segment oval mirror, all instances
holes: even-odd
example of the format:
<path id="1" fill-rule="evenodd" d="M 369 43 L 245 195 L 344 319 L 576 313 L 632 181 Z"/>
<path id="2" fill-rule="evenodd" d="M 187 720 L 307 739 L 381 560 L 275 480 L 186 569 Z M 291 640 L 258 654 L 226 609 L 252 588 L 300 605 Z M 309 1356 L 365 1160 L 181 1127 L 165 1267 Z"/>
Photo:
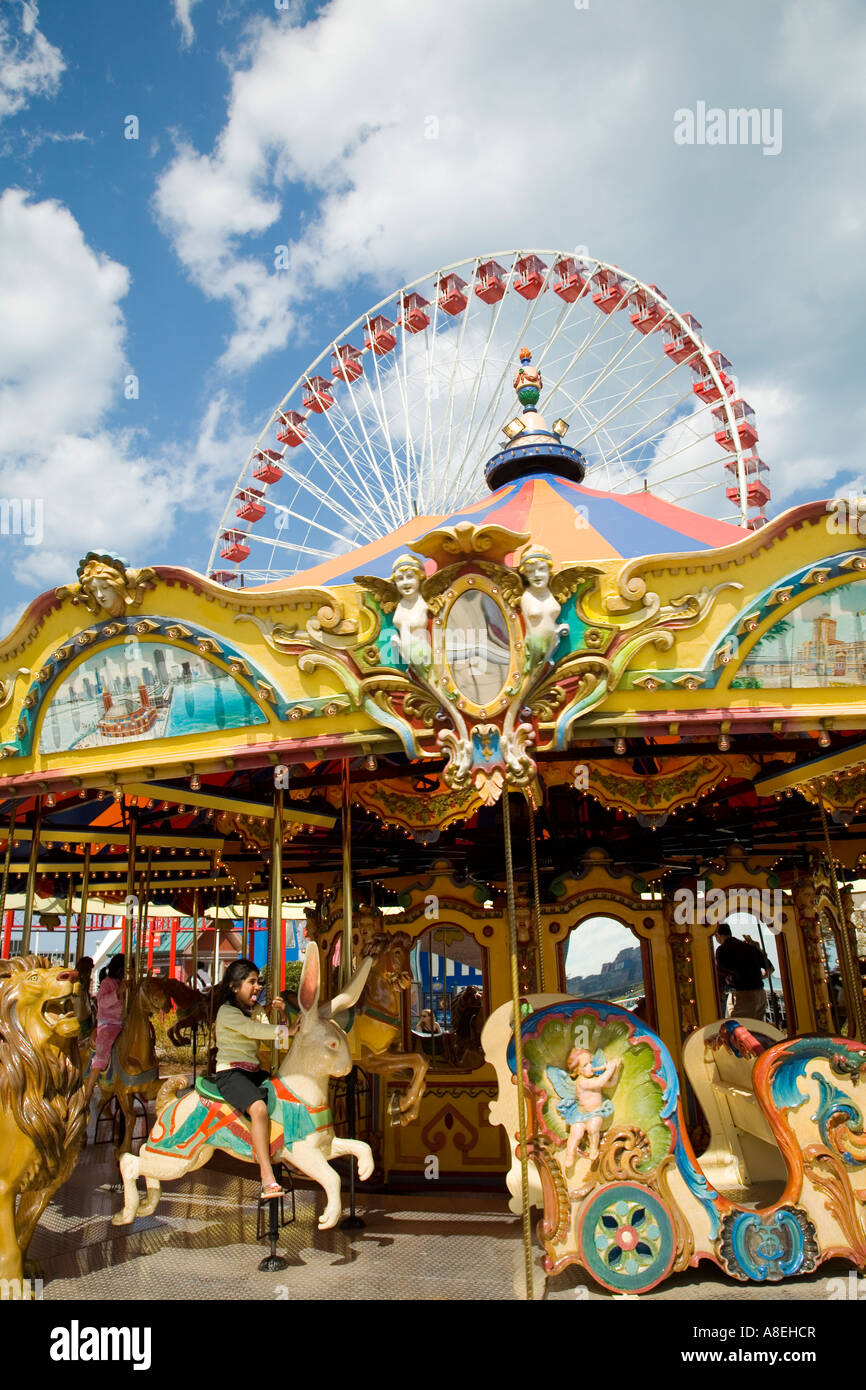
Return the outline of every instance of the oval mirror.
<path id="1" fill-rule="evenodd" d="M 464 698 L 481 707 L 488 706 L 497 699 L 506 683 L 511 663 L 510 639 L 506 617 L 498 603 L 489 594 L 476 590 L 461 594 L 452 605 L 445 624 L 445 654 L 454 684 Z"/>

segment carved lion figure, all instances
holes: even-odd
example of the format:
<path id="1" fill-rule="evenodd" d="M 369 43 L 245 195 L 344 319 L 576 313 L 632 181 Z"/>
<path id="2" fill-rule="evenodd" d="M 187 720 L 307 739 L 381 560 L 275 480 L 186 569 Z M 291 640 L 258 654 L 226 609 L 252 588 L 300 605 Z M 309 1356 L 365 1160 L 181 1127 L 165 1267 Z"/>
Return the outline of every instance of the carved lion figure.
<path id="1" fill-rule="evenodd" d="M 51 967 L 47 957 L 29 956 L 0 962 L 0 1279 L 21 1280 L 27 1249 L 38 1221 L 52 1195 L 69 1176 L 75 1166 L 86 1125 L 86 1113 L 76 1041 L 80 1027 L 74 1004 L 78 986 L 75 971 Z"/>

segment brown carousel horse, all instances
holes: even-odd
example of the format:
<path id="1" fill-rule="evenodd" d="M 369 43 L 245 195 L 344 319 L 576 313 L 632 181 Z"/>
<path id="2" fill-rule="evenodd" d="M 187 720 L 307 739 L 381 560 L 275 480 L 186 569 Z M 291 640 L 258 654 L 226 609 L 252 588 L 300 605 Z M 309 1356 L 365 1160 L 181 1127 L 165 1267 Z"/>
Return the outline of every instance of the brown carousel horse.
<path id="1" fill-rule="evenodd" d="M 410 1086 L 401 1101 L 394 1122 L 404 1126 L 417 1119 L 429 1064 L 421 1053 L 390 1050 L 402 1038 L 401 993 L 410 987 L 413 981 L 410 959 L 413 940 L 406 932 L 376 933 L 363 948 L 362 957 L 373 957 L 373 966 L 347 1032 L 353 1062 L 367 1072 L 390 1078 L 400 1072 L 411 1071 Z"/>
<path id="2" fill-rule="evenodd" d="M 214 986 L 200 992 L 173 978 L 153 977 L 151 982 L 167 1000 L 162 1009 L 168 1010 L 174 1008 L 177 1014 L 176 1022 L 167 1031 L 168 1040 L 176 1047 L 191 1045 L 193 1031 L 201 1027 L 210 1028 L 213 1021 Z"/>
<path id="3" fill-rule="evenodd" d="M 117 1158 L 131 1150 L 135 1116 L 135 1096 L 145 1101 L 155 1098 L 160 1087 L 159 1066 L 155 1045 L 155 1035 L 151 1020 L 152 1014 L 165 1008 L 165 995 L 160 986 L 166 984 L 157 977 L 145 977 L 130 986 L 128 1009 L 121 1031 L 113 1045 L 108 1067 L 97 1079 L 104 1101 L 115 1099 L 123 1115 L 124 1129 L 122 1140 L 114 1149 Z"/>

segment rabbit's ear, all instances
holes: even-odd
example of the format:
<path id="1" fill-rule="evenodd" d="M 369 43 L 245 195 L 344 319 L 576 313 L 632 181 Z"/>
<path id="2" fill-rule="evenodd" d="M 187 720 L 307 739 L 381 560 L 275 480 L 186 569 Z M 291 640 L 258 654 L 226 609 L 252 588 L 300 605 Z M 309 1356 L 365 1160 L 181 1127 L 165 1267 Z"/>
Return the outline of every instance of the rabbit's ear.
<path id="1" fill-rule="evenodd" d="M 321 971 L 319 947 L 314 943 L 310 943 L 306 949 L 298 992 L 298 1004 L 304 1018 L 315 1010 L 319 1000 Z"/>
<path id="2" fill-rule="evenodd" d="M 329 1003 L 328 1007 L 330 1016 L 335 1016 L 347 1010 L 355 1005 L 363 990 L 373 964 L 373 957 L 367 957 L 343 990 Z"/>

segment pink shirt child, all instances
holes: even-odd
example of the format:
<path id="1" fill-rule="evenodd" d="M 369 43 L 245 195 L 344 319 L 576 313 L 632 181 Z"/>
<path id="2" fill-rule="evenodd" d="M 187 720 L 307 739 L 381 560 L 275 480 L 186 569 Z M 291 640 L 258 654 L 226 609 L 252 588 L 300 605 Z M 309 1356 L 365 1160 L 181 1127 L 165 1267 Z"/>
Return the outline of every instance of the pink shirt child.
<path id="1" fill-rule="evenodd" d="M 123 994 L 121 981 L 106 977 L 99 986 L 97 994 L 97 1027 L 90 1069 L 98 1074 L 108 1067 L 110 1060 L 112 1047 L 122 1028 L 123 1016 Z"/>

